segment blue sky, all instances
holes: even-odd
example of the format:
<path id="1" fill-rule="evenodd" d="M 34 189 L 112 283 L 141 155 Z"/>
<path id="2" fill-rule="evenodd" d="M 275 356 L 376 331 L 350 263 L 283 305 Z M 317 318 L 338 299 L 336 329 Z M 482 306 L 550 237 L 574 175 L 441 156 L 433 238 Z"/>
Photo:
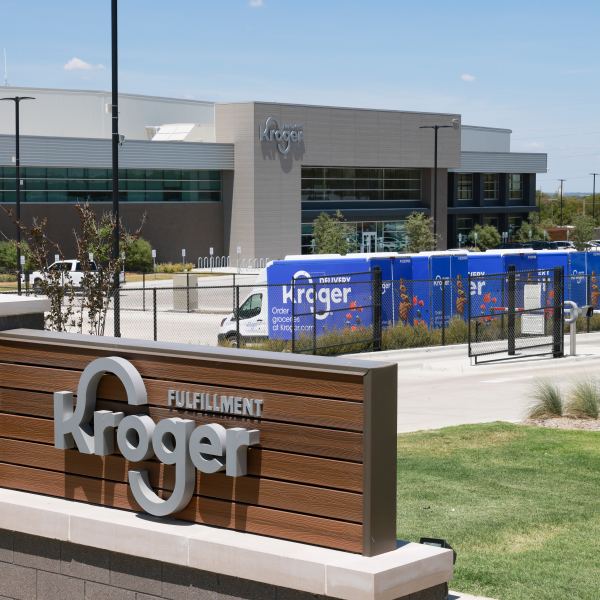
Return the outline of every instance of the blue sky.
<path id="1" fill-rule="evenodd" d="M 464 123 L 512 128 L 514 151 L 541 151 L 549 154 L 549 173 L 537 179 L 543 191 L 555 191 L 560 177 L 566 178 L 565 191 L 591 191 L 591 171 L 600 171 L 600 117 L 598 113 L 600 37 L 600 1 L 520 0 L 487 1 L 319 0 L 120 0 L 120 83 L 121 91 L 221 101 L 264 100 L 462 113 Z M 110 0 L 0 0 L 0 48 L 7 48 L 10 85 L 98 89 L 110 89 Z"/>

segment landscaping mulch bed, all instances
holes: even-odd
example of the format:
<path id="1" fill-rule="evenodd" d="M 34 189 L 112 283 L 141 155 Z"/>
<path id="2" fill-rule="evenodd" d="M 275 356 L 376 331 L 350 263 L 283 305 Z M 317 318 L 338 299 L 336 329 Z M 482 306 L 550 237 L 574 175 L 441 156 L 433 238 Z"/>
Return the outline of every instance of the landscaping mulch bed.
<path id="1" fill-rule="evenodd" d="M 534 425 L 542 427 L 557 429 L 572 429 L 583 430 L 600 431 L 600 419 L 588 419 L 564 417 L 556 417 L 558 418 L 544 419 L 534 419 L 526 420 L 525 424 L 530 425 Z"/>

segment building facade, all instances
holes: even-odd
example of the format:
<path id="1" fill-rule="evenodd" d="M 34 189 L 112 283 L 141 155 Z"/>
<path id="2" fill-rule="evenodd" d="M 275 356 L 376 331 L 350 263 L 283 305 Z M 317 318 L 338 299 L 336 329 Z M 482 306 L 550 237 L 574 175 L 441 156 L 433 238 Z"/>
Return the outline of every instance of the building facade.
<path id="1" fill-rule="evenodd" d="M 441 247 L 456 247 L 460 234 L 468 233 L 476 223 L 490 223 L 509 233 L 535 208 L 535 175 L 546 170 L 546 154 L 510 153 L 510 130 L 461 125 L 460 114 L 425 113 L 253 102 L 224 104 L 123 95 L 120 102 L 120 124 L 124 139 L 120 149 L 121 210 L 126 228 L 135 230 L 144 219 L 142 234 L 156 248 L 159 260 L 178 260 L 184 247 L 189 260 L 208 255 L 210 248 L 216 254 L 274 258 L 313 251 L 312 226 L 318 214 L 342 212 L 349 227 L 349 239 L 357 251 L 402 251 L 405 242 L 404 221 L 414 210 L 435 216 Z M 77 223 L 73 203 L 87 201 L 100 212 L 110 210 L 111 192 L 110 96 L 101 92 L 5 88 L 5 95 L 27 94 L 37 99 L 23 104 L 21 111 L 21 180 L 23 221 L 46 216 L 50 235 L 63 243 L 63 252 L 71 253 L 70 232 Z M 0 202 L 8 209 L 15 200 L 14 117 L 7 104 L 0 114 Z M 15 226 L 10 215 L 0 212 L 0 231 L 9 239 Z M 434 135 L 430 125 L 448 125 L 439 131 L 437 159 L 438 170 L 434 174 Z M 434 201 L 434 176 L 437 180 L 437 201 Z"/>

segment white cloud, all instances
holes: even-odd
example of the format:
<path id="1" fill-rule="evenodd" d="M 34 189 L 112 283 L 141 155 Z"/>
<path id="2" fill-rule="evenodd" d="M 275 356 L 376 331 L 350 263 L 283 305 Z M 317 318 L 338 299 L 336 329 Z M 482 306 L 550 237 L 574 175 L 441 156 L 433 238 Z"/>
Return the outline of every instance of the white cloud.
<path id="1" fill-rule="evenodd" d="M 64 70 L 69 71 L 85 71 L 100 70 L 104 69 L 104 65 L 100 64 L 94 65 L 87 62 L 77 57 L 73 57 L 63 66 Z"/>
<path id="2" fill-rule="evenodd" d="M 460 79 L 466 82 L 471 82 L 475 81 L 476 77 L 474 75 L 467 73 L 463 73 L 465 74 L 461 74 Z"/>
<path id="3" fill-rule="evenodd" d="M 249 0 L 249 6 L 253 8 L 260 8 L 264 6 L 264 0 Z"/>

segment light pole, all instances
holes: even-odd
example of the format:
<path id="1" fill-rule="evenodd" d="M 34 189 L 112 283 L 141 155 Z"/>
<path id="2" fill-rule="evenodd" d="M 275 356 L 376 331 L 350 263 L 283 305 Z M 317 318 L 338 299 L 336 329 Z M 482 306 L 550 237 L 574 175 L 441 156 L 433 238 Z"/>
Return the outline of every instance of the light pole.
<path id="1" fill-rule="evenodd" d="M 593 176 L 593 183 L 592 204 L 592 217 L 595 223 L 596 216 L 595 213 L 595 190 L 596 184 L 595 184 L 598 173 L 594 172 L 593 172 L 589 174 Z"/>
<path id="2" fill-rule="evenodd" d="M 437 247 L 437 184 L 438 170 L 437 166 L 438 160 L 438 130 L 442 128 L 450 128 L 457 129 L 459 125 L 458 120 L 454 119 L 452 125 L 443 125 L 439 124 L 429 125 L 425 125 L 418 127 L 421 129 L 434 129 L 434 160 L 433 195 L 432 210 L 431 210 L 433 221 L 434 246 Z"/>
<path id="3" fill-rule="evenodd" d="M 118 266 L 119 255 L 120 224 L 119 195 L 119 159 L 118 155 L 120 142 L 118 122 L 118 18 L 118 0 L 111 0 L 111 15 L 112 95 L 111 111 L 112 123 L 112 212 L 114 223 L 112 257 Z M 120 284 L 119 269 L 115 267 L 114 284 L 114 337 L 120 337 L 120 305 L 119 288 Z"/>
<path id="4" fill-rule="evenodd" d="M 26 100 L 35 100 L 35 97 L 19 96 L 13 97 L 5 97 L 0 99 L 3 101 L 13 101 L 15 105 L 15 155 L 16 177 L 15 189 L 16 191 L 16 219 L 17 223 L 16 232 L 17 282 L 17 286 L 18 296 L 22 293 L 21 279 L 22 267 L 20 257 L 21 235 L 21 217 L 20 194 L 21 189 L 20 172 L 20 102 Z"/>
<path id="5" fill-rule="evenodd" d="M 562 228 L 563 224 L 563 185 L 566 180 L 567 179 L 559 179 L 560 185 L 560 225 Z"/>

